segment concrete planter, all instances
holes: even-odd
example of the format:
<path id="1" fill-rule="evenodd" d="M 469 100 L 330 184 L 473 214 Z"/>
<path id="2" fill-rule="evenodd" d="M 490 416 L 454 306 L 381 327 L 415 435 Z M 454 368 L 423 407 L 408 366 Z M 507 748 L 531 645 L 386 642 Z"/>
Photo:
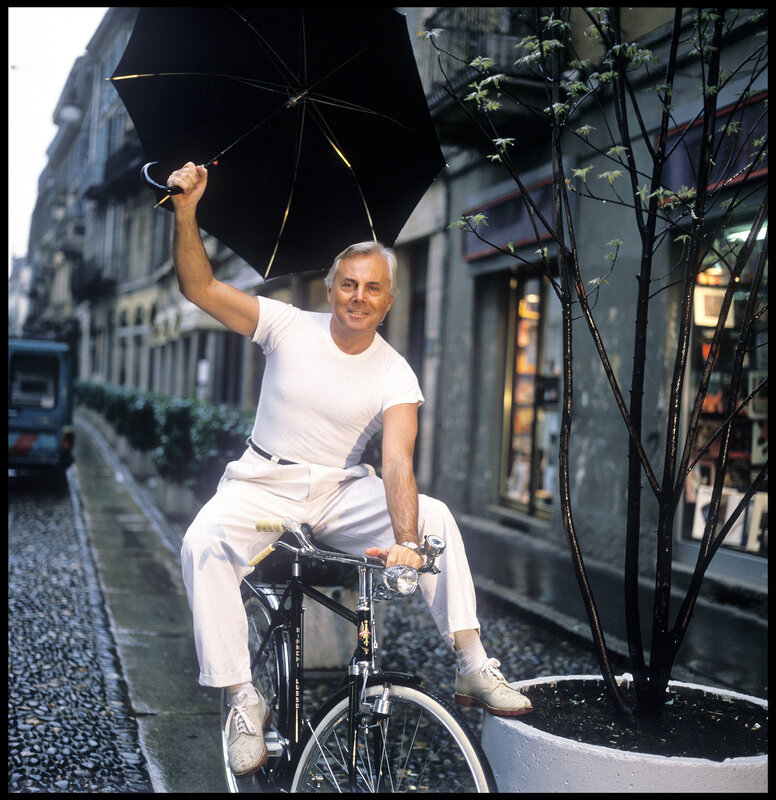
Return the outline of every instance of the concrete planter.
<path id="1" fill-rule="evenodd" d="M 153 462 L 152 451 L 143 451 L 132 449 L 129 455 L 128 464 L 130 470 L 134 478 L 139 481 L 146 481 L 151 478 L 158 478 L 158 472 Z"/>
<path id="2" fill-rule="evenodd" d="M 150 481 L 160 510 L 169 517 L 193 519 L 202 507 L 202 503 L 187 486 L 170 481 L 163 478 Z"/>
<path id="3" fill-rule="evenodd" d="M 500 718 L 485 713 L 482 737 L 482 745 L 493 769 L 500 792 L 767 792 L 767 755 L 748 758 L 735 758 L 719 762 L 695 758 L 671 757 L 634 753 L 572 741 L 534 728 L 518 719 Z M 671 683 L 676 686 L 685 686 L 719 694 L 724 697 L 736 698 L 767 707 L 767 701 L 734 692 L 675 682 Z M 555 683 L 569 679 L 601 681 L 600 676 L 565 676 L 523 681 L 512 685 L 519 689 L 542 683 Z"/>

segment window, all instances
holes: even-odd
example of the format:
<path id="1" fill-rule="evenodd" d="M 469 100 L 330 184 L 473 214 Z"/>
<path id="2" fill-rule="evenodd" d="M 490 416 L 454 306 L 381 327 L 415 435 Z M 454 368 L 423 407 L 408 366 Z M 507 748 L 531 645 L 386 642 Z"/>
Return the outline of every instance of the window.
<path id="1" fill-rule="evenodd" d="M 467 216 L 482 212 L 487 218 L 488 230 L 488 238 L 497 245 L 506 246 L 510 242 L 514 248 L 529 244 L 534 246 L 537 239 L 532 216 L 521 192 L 512 192 L 465 212 Z M 532 197 L 534 201 L 547 219 L 552 219 L 553 185 L 551 176 L 526 187 L 526 194 Z M 462 249 L 463 257 L 466 261 L 473 262 L 492 255 L 496 252 L 493 247 L 482 242 L 476 237 L 462 230 Z M 549 233 L 543 232 L 539 237 L 539 241 L 546 241 L 551 238 Z"/>
<path id="2" fill-rule="evenodd" d="M 561 387 L 561 312 L 544 279 L 532 277 L 521 280 L 513 278 L 510 284 L 510 315 L 505 394 L 504 459 L 502 471 L 502 500 L 519 510 L 546 518 L 550 516 L 557 480 L 557 451 L 560 415 Z"/>
<path id="3" fill-rule="evenodd" d="M 725 403 L 742 319 L 756 264 L 763 247 L 766 231 L 763 225 L 758 243 L 740 277 L 741 290 L 736 295 L 725 325 L 723 336 L 700 419 L 700 427 L 692 459 L 699 458 L 689 478 L 684 497 L 684 511 L 681 535 L 684 541 L 699 540 L 702 536 L 719 453 L 719 441 L 713 442 L 703 454 L 703 449 L 725 419 Z M 722 502 L 721 521 L 735 509 L 752 480 L 766 463 L 768 455 L 768 431 L 767 382 L 733 422 Z M 691 374 L 686 401 L 688 415 L 709 351 L 729 273 L 721 261 L 710 258 L 699 275 L 695 291 L 692 339 Z M 768 506 L 766 484 L 754 496 L 726 537 L 722 549 L 767 558 L 768 543 L 767 528 Z M 757 317 L 744 361 L 739 403 L 767 379 L 768 348 L 767 339 L 767 268 L 757 299 Z M 716 252 L 733 254 L 749 234 L 749 226 L 724 230 L 715 243 Z"/>
<path id="4" fill-rule="evenodd" d="M 428 249 L 428 239 L 422 239 L 407 248 L 407 259 L 408 268 L 404 280 L 409 283 L 409 314 L 406 348 L 406 358 L 421 383 L 423 379 L 423 365 L 425 345 L 426 299 Z"/>
<path id="5" fill-rule="evenodd" d="M 59 364 L 56 357 L 29 355 L 12 355 L 9 380 L 10 400 L 10 406 L 14 408 L 27 408 L 45 410 L 55 410 L 58 400 L 58 384 Z"/>

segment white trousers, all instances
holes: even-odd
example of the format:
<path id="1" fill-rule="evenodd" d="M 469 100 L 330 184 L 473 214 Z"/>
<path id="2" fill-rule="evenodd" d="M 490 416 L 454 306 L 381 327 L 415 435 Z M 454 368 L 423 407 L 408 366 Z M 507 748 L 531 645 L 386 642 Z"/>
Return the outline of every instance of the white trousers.
<path id="1" fill-rule="evenodd" d="M 316 538 L 329 547 L 361 556 L 368 547 L 388 548 L 395 541 L 387 508 L 383 482 L 367 464 L 344 469 L 307 465 L 275 465 L 248 448 L 239 460 L 228 464 L 215 495 L 203 507 L 185 534 L 181 550 L 183 576 L 193 617 L 195 643 L 200 667 L 200 685 L 219 687 L 250 681 L 247 619 L 241 602 L 240 581 L 252 571 L 247 562 L 280 536 L 274 533 L 257 533 L 254 522 L 261 518 L 288 516 L 310 525 Z M 419 498 L 419 536 L 430 533 L 444 537 L 447 549 L 437 561 L 441 573 L 420 575 L 419 587 L 440 632 L 452 644 L 452 634 L 457 630 L 479 629 L 474 588 L 460 532 L 446 504 L 421 494 Z"/>

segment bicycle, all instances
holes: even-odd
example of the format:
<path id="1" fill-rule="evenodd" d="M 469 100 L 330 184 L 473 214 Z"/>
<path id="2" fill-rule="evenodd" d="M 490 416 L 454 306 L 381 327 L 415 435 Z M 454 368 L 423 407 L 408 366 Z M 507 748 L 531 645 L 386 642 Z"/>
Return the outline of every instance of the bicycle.
<path id="1" fill-rule="evenodd" d="M 273 720 L 264 737 L 270 755 L 260 770 L 249 777 L 235 777 L 229 766 L 225 733 L 222 737 L 226 780 L 230 792 L 316 792 L 339 791 L 378 792 L 486 792 L 498 790 L 487 759 L 464 720 L 447 702 L 420 685 L 420 680 L 411 674 L 383 671 L 378 665 L 374 612 L 376 603 L 411 594 L 417 586 L 417 572 L 407 565 L 385 568 L 381 559 L 322 550 L 311 541 L 312 532 L 309 526 L 288 518 L 257 521 L 256 530 L 292 533 L 298 547 L 280 539 L 263 550 L 250 563 L 254 567 L 278 548 L 291 553 L 291 576 L 282 586 L 249 575 L 240 586 L 248 619 L 252 680 L 272 710 Z M 342 684 L 308 720 L 304 706 L 303 597 L 309 597 L 356 626 L 356 647 Z M 307 561 L 346 564 L 358 569 L 358 600 L 355 612 L 315 589 L 302 575 Z M 434 562 L 444 549 L 443 539 L 427 535 L 420 550 L 425 562 L 420 572 L 440 571 Z M 225 691 L 222 706 L 222 733 L 227 715 Z"/>

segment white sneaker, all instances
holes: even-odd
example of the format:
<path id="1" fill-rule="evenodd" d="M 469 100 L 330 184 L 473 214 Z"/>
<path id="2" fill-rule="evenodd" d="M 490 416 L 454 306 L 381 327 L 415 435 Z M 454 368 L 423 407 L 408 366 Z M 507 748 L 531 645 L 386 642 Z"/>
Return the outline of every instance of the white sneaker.
<path id="1" fill-rule="evenodd" d="M 259 693 L 259 704 L 246 705 L 247 695 L 241 692 L 235 703 L 231 704 L 225 727 L 229 763 L 234 775 L 241 777 L 249 775 L 259 770 L 267 759 L 268 751 L 264 741 L 264 732 L 270 725 L 273 713 Z"/>
<path id="2" fill-rule="evenodd" d="M 509 684 L 498 669 L 500 661 L 490 658 L 480 670 L 464 676 L 456 669 L 455 696 L 456 703 L 468 707 L 475 706 L 483 708 L 490 713 L 499 716 L 519 716 L 533 711 L 530 700 Z"/>

